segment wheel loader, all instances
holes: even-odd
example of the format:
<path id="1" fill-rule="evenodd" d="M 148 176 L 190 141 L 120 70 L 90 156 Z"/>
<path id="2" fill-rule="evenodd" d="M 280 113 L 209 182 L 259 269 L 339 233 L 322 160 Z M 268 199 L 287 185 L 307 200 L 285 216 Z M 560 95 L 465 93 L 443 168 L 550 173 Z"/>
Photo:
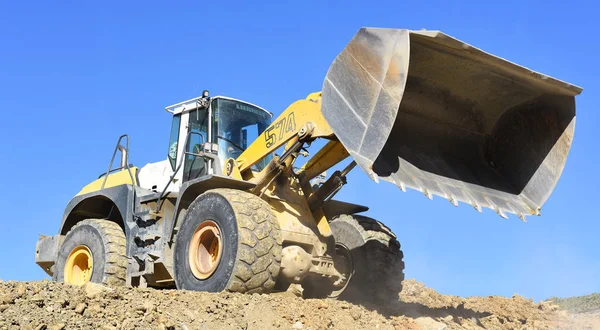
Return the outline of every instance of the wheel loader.
<path id="1" fill-rule="evenodd" d="M 36 247 L 36 263 L 56 281 L 80 285 L 90 281 L 116 286 L 161 287 L 217 292 L 266 293 L 301 286 L 304 296 L 381 301 L 397 299 L 404 277 L 403 255 L 397 236 L 380 221 L 361 214 L 369 208 L 333 199 L 347 181 L 348 172 L 358 167 L 374 181 L 387 180 L 404 191 L 409 187 L 432 199 L 435 194 L 456 206 L 461 201 L 481 212 L 485 207 L 505 218 L 511 213 L 524 220 L 527 215 L 539 215 L 562 173 L 573 138 L 575 121 L 575 99 L 581 88 L 501 59 L 438 31 L 373 28 L 361 28 L 330 65 L 321 90 L 291 104 L 275 120 L 271 112 L 251 103 L 223 96 L 211 97 L 207 90 L 198 97 L 166 107 L 172 118 L 167 159 L 140 167 L 129 164 L 129 136 L 120 136 L 106 172 L 79 192 L 67 205 L 57 235 L 40 237 Z M 318 150 L 308 147 L 320 138 L 323 142 Z M 318 176 L 333 168 L 338 169 L 324 179 Z M 394 221 L 397 217 L 391 212 L 386 220 Z M 120 165 L 112 164 L 120 153 Z"/>

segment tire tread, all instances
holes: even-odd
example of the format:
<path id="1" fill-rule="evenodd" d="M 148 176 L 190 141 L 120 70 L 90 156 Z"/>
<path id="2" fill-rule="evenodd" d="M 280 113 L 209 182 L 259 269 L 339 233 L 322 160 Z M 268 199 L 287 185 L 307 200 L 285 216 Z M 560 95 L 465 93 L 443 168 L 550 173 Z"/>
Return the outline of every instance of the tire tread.
<path id="1" fill-rule="evenodd" d="M 404 272 L 405 264 L 403 260 L 404 256 L 396 236 L 389 228 L 379 221 L 365 216 L 357 215 L 341 215 L 331 220 L 345 222 L 353 227 L 362 237 L 364 241 L 363 247 L 366 258 L 364 261 L 367 265 L 354 265 L 365 271 L 354 275 L 359 278 L 352 279 L 358 282 L 354 285 L 356 290 L 352 290 L 348 296 L 349 300 L 360 301 L 369 300 L 375 303 L 382 303 L 398 300 L 398 295 L 402 289 L 402 282 L 405 277 Z"/>
<path id="2" fill-rule="evenodd" d="M 238 227 L 238 252 L 231 279 L 227 286 L 226 290 L 233 292 L 248 293 L 267 293 L 273 290 L 279 273 L 282 249 L 282 238 L 279 223 L 266 202 L 257 196 L 243 191 L 232 189 L 215 189 L 209 191 L 220 194 L 228 200 L 235 213 Z"/>
<path id="3" fill-rule="evenodd" d="M 87 225 L 96 229 L 102 238 L 104 244 L 105 256 L 105 266 L 102 278 L 102 283 L 111 286 L 125 286 L 127 265 L 126 246 L 126 239 L 122 228 L 116 223 L 112 221 L 103 219 L 87 219 L 81 221 L 71 228 L 72 231 L 81 226 Z"/>

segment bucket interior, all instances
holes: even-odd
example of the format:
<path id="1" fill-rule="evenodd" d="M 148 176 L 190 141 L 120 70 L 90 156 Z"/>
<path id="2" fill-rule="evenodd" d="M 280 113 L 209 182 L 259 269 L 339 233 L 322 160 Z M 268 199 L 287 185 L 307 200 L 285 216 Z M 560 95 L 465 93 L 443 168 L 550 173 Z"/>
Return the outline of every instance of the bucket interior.
<path id="1" fill-rule="evenodd" d="M 379 178 L 392 182 L 404 190 L 406 186 L 421 191 L 430 198 L 434 195 L 442 196 L 456 205 L 458 201 L 469 203 L 479 210 L 484 207 L 493 209 L 503 217 L 505 212 L 514 213 L 523 218 L 525 214 L 537 214 L 557 184 L 565 164 L 573 137 L 575 122 L 575 96 L 581 92 L 580 88 L 533 71 L 482 51 L 438 31 L 416 31 L 389 29 L 362 28 L 330 66 L 323 87 L 322 112 L 332 130 L 361 168 L 375 180 Z"/>
<path id="2" fill-rule="evenodd" d="M 382 178 L 396 175 L 407 185 L 413 187 L 429 186 L 436 191 L 436 181 L 443 183 L 445 178 L 456 180 L 519 196 L 542 165 L 550 166 L 545 189 L 553 190 L 565 163 L 570 143 L 564 145 L 555 158 L 543 164 L 550 152 L 575 118 L 574 98 L 569 95 L 551 95 L 537 85 L 521 81 L 502 69 L 431 42 L 425 37 L 412 34 L 411 38 L 409 70 L 404 92 L 393 128 L 381 152 L 373 165 L 373 171 Z M 403 161 L 413 165 L 400 168 Z M 412 166 L 424 172 L 419 174 Z M 565 134 L 572 135 L 572 131 Z M 543 196 L 545 192 L 537 194 Z"/>

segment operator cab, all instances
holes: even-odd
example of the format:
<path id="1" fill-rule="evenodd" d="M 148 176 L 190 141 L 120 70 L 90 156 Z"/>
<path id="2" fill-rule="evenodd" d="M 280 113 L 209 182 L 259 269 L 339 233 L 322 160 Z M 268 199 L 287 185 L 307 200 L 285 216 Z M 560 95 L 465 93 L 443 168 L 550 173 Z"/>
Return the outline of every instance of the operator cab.
<path id="1" fill-rule="evenodd" d="M 180 183 L 196 179 L 209 174 L 222 174 L 223 166 L 228 158 L 237 159 L 250 144 L 271 124 L 272 114 L 266 110 L 253 104 L 224 96 L 209 97 L 208 91 L 204 91 L 202 96 L 166 107 L 166 111 L 173 113 L 173 118 L 169 144 L 168 159 L 172 171 L 176 173 L 175 177 Z M 272 155 L 268 155 L 251 168 L 255 171 L 260 171 L 272 160 Z"/>

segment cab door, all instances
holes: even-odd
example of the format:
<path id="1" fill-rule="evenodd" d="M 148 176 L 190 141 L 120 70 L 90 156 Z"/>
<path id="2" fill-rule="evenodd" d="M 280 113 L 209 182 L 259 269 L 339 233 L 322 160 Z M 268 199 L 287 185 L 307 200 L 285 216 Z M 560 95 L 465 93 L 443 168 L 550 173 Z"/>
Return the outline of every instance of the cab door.
<path id="1" fill-rule="evenodd" d="M 205 109 L 197 109 L 189 112 L 188 115 L 186 140 L 188 140 L 185 147 L 185 151 L 182 178 L 184 182 L 196 179 L 208 174 L 208 166 L 207 161 L 205 158 L 198 155 L 203 151 L 203 146 L 208 140 L 209 121 L 211 120 L 209 117 L 209 109 L 203 108 Z"/>

